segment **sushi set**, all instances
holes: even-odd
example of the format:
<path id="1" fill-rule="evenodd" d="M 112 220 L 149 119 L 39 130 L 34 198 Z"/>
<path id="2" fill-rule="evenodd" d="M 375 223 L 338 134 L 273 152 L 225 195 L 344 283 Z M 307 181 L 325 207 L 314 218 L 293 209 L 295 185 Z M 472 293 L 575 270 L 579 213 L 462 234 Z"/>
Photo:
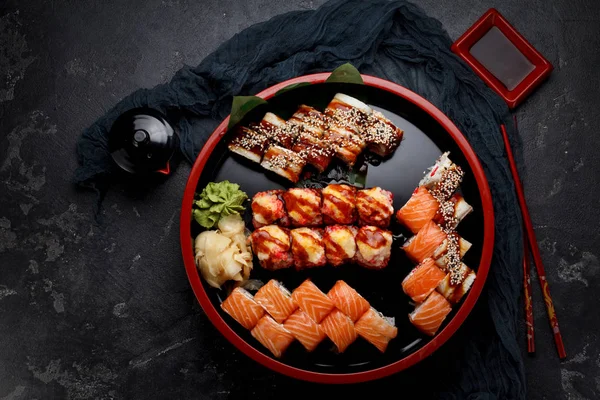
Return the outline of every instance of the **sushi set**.
<path id="1" fill-rule="evenodd" d="M 327 73 L 301 77 L 313 83 L 274 95 L 283 86 L 277 85 L 258 95 L 269 101 L 255 108 L 230 130 L 223 122 L 204 146 L 192 170 L 184 196 L 181 218 L 182 250 L 189 281 L 207 316 L 225 337 L 247 355 L 275 371 L 301 379 L 327 383 L 348 383 L 375 379 L 400 371 L 431 354 L 457 330 L 475 303 L 487 277 L 493 244 L 493 209 L 485 175 L 475 154 L 459 131 L 440 111 L 409 90 L 374 77 L 364 77 L 365 85 L 324 83 Z M 357 181 L 356 170 L 364 177 Z"/>

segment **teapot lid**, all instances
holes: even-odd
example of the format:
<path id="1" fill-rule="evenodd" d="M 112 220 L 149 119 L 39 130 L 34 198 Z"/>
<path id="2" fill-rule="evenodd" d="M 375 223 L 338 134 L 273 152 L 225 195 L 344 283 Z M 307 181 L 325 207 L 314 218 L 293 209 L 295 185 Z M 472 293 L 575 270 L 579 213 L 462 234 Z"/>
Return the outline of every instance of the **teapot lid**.
<path id="1" fill-rule="evenodd" d="M 148 108 L 136 108 L 128 111 L 119 116 L 113 124 L 109 133 L 109 150 L 114 161 L 124 170 L 131 173 L 163 172 L 169 168 L 169 161 L 179 146 L 179 138 L 162 113 L 154 109 Z"/>

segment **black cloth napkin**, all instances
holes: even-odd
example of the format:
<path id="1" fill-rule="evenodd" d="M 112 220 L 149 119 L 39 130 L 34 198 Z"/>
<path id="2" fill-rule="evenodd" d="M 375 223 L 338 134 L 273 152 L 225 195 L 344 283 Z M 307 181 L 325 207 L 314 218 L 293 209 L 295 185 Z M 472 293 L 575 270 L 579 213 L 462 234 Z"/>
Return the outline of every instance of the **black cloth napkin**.
<path id="1" fill-rule="evenodd" d="M 313 11 L 292 12 L 248 28 L 224 43 L 198 66 L 181 68 L 169 83 L 137 91 L 124 99 L 84 132 L 77 146 L 80 166 L 75 173 L 75 183 L 97 188 L 99 182 L 109 180 L 114 168 L 107 150 L 107 134 L 112 123 L 120 113 L 135 107 L 147 106 L 161 110 L 176 124 L 181 134 L 181 151 L 189 161 L 193 161 L 213 129 L 231 110 L 232 96 L 254 94 L 271 85 L 300 75 L 331 70 L 349 61 L 362 73 L 373 75 L 398 83 L 422 95 L 443 111 L 465 134 L 483 164 L 493 195 L 496 225 L 496 240 L 491 270 L 477 312 L 459 332 L 465 339 L 457 342 L 453 339 L 446 347 L 460 345 L 447 371 L 436 371 L 431 380 L 439 398 L 500 399 L 525 398 L 525 381 L 521 353 L 517 338 L 520 290 L 522 279 L 522 239 L 520 214 L 498 124 L 505 123 L 514 139 L 514 131 L 507 106 L 489 89 L 450 51 L 451 41 L 440 22 L 426 15 L 417 6 L 405 1 L 365 0 L 343 1 L 334 0 Z"/>

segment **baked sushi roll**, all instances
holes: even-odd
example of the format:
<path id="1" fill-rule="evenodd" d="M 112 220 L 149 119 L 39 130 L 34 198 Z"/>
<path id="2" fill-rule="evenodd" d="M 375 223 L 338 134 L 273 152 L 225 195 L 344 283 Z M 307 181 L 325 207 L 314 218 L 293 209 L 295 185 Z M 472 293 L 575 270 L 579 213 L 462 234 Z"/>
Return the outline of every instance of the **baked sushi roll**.
<path id="1" fill-rule="evenodd" d="M 262 167 L 275 173 L 295 183 L 299 181 L 301 172 L 306 164 L 306 161 L 299 155 L 292 151 L 277 145 L 270 145 L 264 155 L 261 165 Z"/>
<path id="2" fill-rule="evenodd" d="M 294 336 L 284 328 L 284 326 L 276 322 L 272 317 L 266 315 L 260 319 L 255 327 L 251 331 L 251 335 L 256 339 L 273 354 L 276 358 L 280 358 L 288 347 L 294 342 Z"/>
<path id="3" fill-rule="evenodd" d="M 435 193 L 435 197 L 439 200 L 448 199 L 452 196 L 461 184 L 464 174 L 461 168 L 450 160 L 449 156 L 449 152 L 444 152 L 436 161 L 436 163 L 427 170 L 425 175 L 420 182 L 418 186 L 423 186 Z"/>
<path id="4" fill-rule="evenodd" d="M 451 304 L 440 294 L 437 291 L 433 291 L 424 302 L 419 304 L 415 307 L 414 311 L 409 314 L 409 321 L 420 331 L 429 336 L 434 336 L 451 310 Z"/>
<path id="5" fill-rule="evenodd" d="M 288 331 L 304 346 L 306 350 L 310 352 L 314 351 L 317 347 L 326 337 L 326 335 L 320 326 L 320 325 L 315 322 L 302 310 L 296 310 L 284 323 L 284 328 Z"/>
<path id="6" fill-rule="evenodd" d="M 356 340 L 357 334 L 352 320 L 346 315 L 338 309 L 333 309 L 330 314 L 324 318 L 320 325 L 322 329 L 329 338 L 335 345 L 339 353 L 343 353 L 347 348 L 351 344 Z"/>
<path id="7" fill-rule="evenodd" d="M 248 330 L 252 329 L 265 314 L 264 309 L 258 304 L 250 293 L 244 289 L 237 286 L 226 299 L 221 304 L 221 308 L 235 320 Z"/>
<path id="8" fill-rule="evenodd" d="M 393 208 L 393 194 L 390 192 L 379 187 L 372 187 L 374 188 L 358 190 L 356 196 L 356 205 L 358 213 L 358 221 L 359 225 L 371 225 L 386 229 L 390 224 L 394 209 Z"/>
<path id="9" fill-rule="evenodd" d="M 323 219 L 321 209 L 322 199 L 320 190 L 307 188 L 291 188 L 284 193 L 283 197 L 290 221 L 291 225 L 297 227 L 307 227 L 318 226 L 323 223 Z"/>
<path id="10" fill-rule="evenodd" d="M 457 275 L 458 279 L 452 281 L 451 273 L 447 274 L 443 280 L 437 285 L 437 291 L 445 297 L 449 302 L 454 304 L 458 303 L 471 287 L 476 278 L 475 272 L 469 268 L 463 263 L 461 262 L 459 271 Z"/>
<path id="11" fill-rule="evenodd" d="M 252 124 L 250 127 L 268 138 L 271 143 L 275 143 L 285 148 L 290 149 L 295 139 L 295 130 L 288 127 L 285 120 L 270 112 L 268 112 L 258 124 Z"/>
<path id="12" fill-rule="evenodd" d="M 346 283 L 339 279 L 327 294 L 328 296 L 333 302 L 337 308 L 350 318 L 355 323 L 363 314 L 369 310 L 370 306 L 369 302 L 365 299 Z"/>
<path id="13" fill-rule="evenodd" d="M 432 258 L 427 258 L 413 269 L 404 279 L 402 283 L 402 289 L 412 300 L 418 303 L 423 302 L 438 286 L 445 278 L 447 274 L 438 268 Z"/>
<path id="14" fill-rule="evenodd" d="M 331 265 L 335 267 L 353 261 L 356 254 L 356 235 L 359 229 L 355 226 L 335 225 L 325 227 L 324 231 L 323 240 L 327 261 Z"/>
<path id="15" fill-rule="evenodd" d="M 306 105 L 301 105 L 298 109 L 288 121 L 288 124 L 293 124 L 301 126 L 312 133 L 316 138 L 322 138 L 323 134 L 327 127 L 328 123 L 328 117 L 314 108 Z"/>
<path id="16" fill-rule="evenodd" d="M 291 230 L 292 246 L 292 252 L 295 268 L 298 270 L 308 268 L 324 266 L 327 262 L 325 254 L 325 248 L 323 242 L 322 235 L 319 230 L 305 227 Z"/>
<path id="17" fill-rule="evenodd" d="M 229 150 L 256 163 L 260 163 L 266 150 L 269 145 L 269 141 L 266 136 L 256 131 L 246 127 L 238 127 L 233 138 L 228 145 Z"/>
<path id="18" fill-rule="evenodd" d="M 381 353 L 385 352 L 390 341 L 397 336 L 398 329 L 395 326 L 392 318 L 388 318 L 373 308 L 372 307 L 365 312 L 355 324 L 355 329 L 358 335 L 376 347 Z"/>
<path id="19" fill-rule="evenodd" d="M 315 134 L 303 127 L 299 127 L 298 135 L 294 144 L 291 149 L 306 161 L 306 163 L 312 165 L 317 171 L 322 172 L 328 167 L 335 153 L 335 152 L 330 142 L 324 138 L 316 136 Z"/>
<path id="20" fill-rule="evenodd" d="M 381 113 L 375 110 L 373 110 L 370 116 L 368 126 L 361 132 L 367 144 L 367 148 L 374 153 L 380 156 L 385 157 L 393 153 L 400 144 L 403 135 L 403 131 L 397 127 L 387 118 Z"/>
<path id="21" fill-rule="evenodd" d="M 269 282 L 261 287 L 254 296 L 254 300 L 263 307 L 268 314 L 279 323 L 283 323 L 299 306 L 292 300 L 290 292 L 277 280 L 271 279 Z"/>
<path id="22" fill-rule="evenodd" d="M 278 224 L 282 226 L 289 226 L 289 219 L 282 196 L 285 191 L 283 190 L 271 190 L 257 193 L 253 198 L 251 204 L 252 213 L 253 213 L 252 221 L 254 228 L 259 228 L 263 226 L 274 224 Z"/>
<path id="23" fill-rule="evenodd" d="M 289 230 L 285 228 L 275 225 L 268 225 L 255 230 L 250 236 L 250 242 L 253 252 L 257 257 L 261 266 L 268 270 L 276 270 L 284 268 L 290 268 L 293 264 L 293 257 L 291 251 L 291 242 Z"/>
<path id="24" fill-rule="evenodd" d="M 322 195 L 323 200 L 322 211 L 324 223 L 328 225 L 335 224 L 340 224 L 344 225 L 356 223 L 357 214 L 356 207 L 356 193 L 357 191 L 355 187 L 343 184 L 331 184 L 322 189 Z"/>
<path id="25" fill-rule="evenodd" d="M 358 264 L 364 267 L 372 269 L 382 269 L 386 267 L 390 258 L 393 239 L 391 232 L 374 226 L 363 226 L 358 231 L 356 237 L 356 242 L 357 250 L 355 259 Z"/>
<path id="26" fill-rule="evenodd" d="M 303 311 L 314 321 L 318 324 L 336 307 L 328 296 L 324 293 L 311 281 L 307 279 L 292 292 L 292 299 L 298 304 L 299 308 Z"/>

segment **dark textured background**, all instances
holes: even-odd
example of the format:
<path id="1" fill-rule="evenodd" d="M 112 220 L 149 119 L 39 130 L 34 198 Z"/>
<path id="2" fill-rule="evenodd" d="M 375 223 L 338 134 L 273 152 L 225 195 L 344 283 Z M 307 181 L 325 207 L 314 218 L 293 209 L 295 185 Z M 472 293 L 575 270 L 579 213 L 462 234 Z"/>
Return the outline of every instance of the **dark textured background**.
<path id="1" fill-rule="evenodd" d="M 167 81 L 182 64 L 196 65 L 219 44 L 246 27 L 286 11 L 317 8 L 323 1 L 274 0 L 218 1 L 155 0 L 130 2 L 111 1 L 7 1 L 0 2 L 0 399 L 59 398 L 166 398 L 289 397 L 304 390 L 325 393 L 328 389 L 282 378 L 250 361 L 218 334 L 199 308 L 187 282 L 180 255 L 178 231 L 179 206 L 189 167 L 182 163 L 173 176 L 160 185 L 147 189 L 119 187 L 105 198 L 101 225 L 92 218 L 93 193 L 77 191 L 70 181 L 76 162 L 74 146 L 80 132 L 130 91 Z M 496 8 L 556 66 L 550 80 L 516 111 L 523 143 L 523 180 L 569 356 L 565 362 L 558 362 L 536 280 L 534 286 L 537 355 L 525 358 L 530 399 L 592 399 L 600 397 L 600 348 L 598 308 L 599 190 L 598 136 L 600 88 L 600 5 L 594 0 L 521 1 L 431 0 L 418 2 L 430 15 L 440 19 L 454 40 L 491 6 Z M 432 358 L 404 375 L 422 379 Z M 362 385 L 359 391 L 368 392 L 379 385 Z M 391 379 L 385 385 L 400 391 Z"/>

